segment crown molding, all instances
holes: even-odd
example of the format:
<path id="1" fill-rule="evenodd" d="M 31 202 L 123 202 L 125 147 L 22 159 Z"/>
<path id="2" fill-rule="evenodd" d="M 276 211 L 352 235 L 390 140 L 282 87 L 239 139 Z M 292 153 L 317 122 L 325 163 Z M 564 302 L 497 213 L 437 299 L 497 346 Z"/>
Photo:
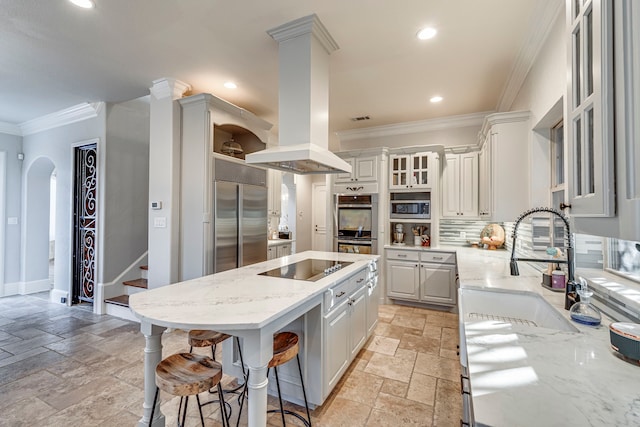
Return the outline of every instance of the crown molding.
<path id="1" fill-rule="evenodd" d="M 38 118 L 24 122 L 19 125 L 23 136 L 34 134 L 47 130 L 67 125 L 96 117 L 100 114 L 104 107 L 104 102 L 97 102 L 95 103 L 82 103 L 60 111 L 42 116 Z"/>
<path id="2" fill-rule="evenodd" d="M 345 141 L 377 137 L 383 137 L 397 135 L 425 132 L 447 129 L 475 126 L 481 126 L 486 116 L 493 112 L 483 112 L 471 114 L 445 117 L 445 118 L 432 119 L 372 127 L 335 132 L 340 141 Z"/>
<path id="3" fill-rule="evenodd" d="M 0 133 L 1 133 L 18 136 L 22 136 L 22 132 L 19 126 L 9 123 L 4 122 L 0 122 Z"/>
<path id="4" fill-rule="evenodd" d="M 267 34 L 279 43 L 286 40 L 311 33 L 320 43 L 329 54 L 338 49 L 338 45 L 316 14 L 311 14 L 274 28 L 267 31 Z"/>
<path id="5" fill-rule="evenodd" d="M 191 90 L 191 86 L 188 84 L 173 78 L 163 78 L 154 80 L 151 88 L 149 89 L 151 94 L 157 99 L 161 99 L 170 97 L 173 100 L 181 98 L 185 93 Z"/>
<path id="6" fill-rule="evenodd" d="M 564 9 L 564 5 L 562 1 L 554 0 L 548 0 L 544 1 L 539 1 L 530 21 L 531 28 L 528 35 L 519 52 L 508 79 L 504 87 L 497 107 L 497 111 L 508 111 L 511 107 L 521 88 L 529 72 L 548 36 L 556 20 Z"/>

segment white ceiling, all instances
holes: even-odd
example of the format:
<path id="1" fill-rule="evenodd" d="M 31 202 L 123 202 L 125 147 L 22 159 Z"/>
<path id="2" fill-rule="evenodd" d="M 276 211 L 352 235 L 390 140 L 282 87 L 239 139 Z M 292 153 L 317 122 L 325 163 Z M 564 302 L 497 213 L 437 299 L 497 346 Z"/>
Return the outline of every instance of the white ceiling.
<path id="1" fill-rule="evenodd" d="M 475 113 L 506 108 L 535 53 L 542 21 L 562 0 L 220 0 L 95 0 L 97 7 L 91 10 L 78 9 L 66 0 L 0 0 L 0 123 L 16 125 L 85 102 L 119 102 L 147 95 L 154 79 L 171 76 L 191 85 L 194 93 L 208 92 L 246 109 L 277 126 L 278 108 L 278 45 L 265 31 L 315 12 L 341 48 L 331 55 L 330 94 L 330 132 Z M 433 40 L 419 41 L 414 35 L 425 25 L 435 26 L 439 32 Z M 225 89 L 222 84 L 229 79 L 238 83 L 238 90 Z M 428 98 L 437 94 L 445 98 L 440 104 L 431 104 Z M 366 115 L 372 117 L 369 121 L 353 122 L 349 118 Z"/>

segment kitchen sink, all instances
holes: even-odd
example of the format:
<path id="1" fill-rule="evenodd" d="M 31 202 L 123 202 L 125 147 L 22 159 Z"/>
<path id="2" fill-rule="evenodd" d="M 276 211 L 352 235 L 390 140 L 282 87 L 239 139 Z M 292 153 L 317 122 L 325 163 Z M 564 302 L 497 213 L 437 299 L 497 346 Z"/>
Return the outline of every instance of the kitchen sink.
<path id="1" fill-rule="evenodd" d="M 529 327 L 538 327 L 573 332 L 580 332 L 568 319 L 563 316 L 539 294 L 526 291 L 515 291 L 503 289 L 466 287 L 459 289 L 459 310 L 461 322 L 489 321 Z"/>

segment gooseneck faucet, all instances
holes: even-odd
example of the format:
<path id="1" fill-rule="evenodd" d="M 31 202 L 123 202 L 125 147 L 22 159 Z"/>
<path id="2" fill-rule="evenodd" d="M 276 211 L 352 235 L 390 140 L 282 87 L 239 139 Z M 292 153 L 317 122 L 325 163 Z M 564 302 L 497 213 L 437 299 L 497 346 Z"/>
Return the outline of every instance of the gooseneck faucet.
<path id="1" fill-rule="evenodd" d="M 543 207 L 537 207 L 524 212 L 516 219 L 512 235 L 512 247 L 510 265 L 511 276 L 519 276 L 519 271 L 517 261 L 553 263 L 560 263 L 567 264 L 568 278 L 565 288 L 565 309 L 569 309 L 576 302 L 580 300 L 577 294 L 577 286 L 575 280 L 575 271 L 573 247 L 572 242 L 573 238 L 570 229 L 569 222 L 565 215 L 555 209 Z M 531 215 L 544 212 L 553 214 L 560 218 L 564 224 L 566 236 L 568 242 L 565 249 L 566 253 L 566 260 L 526 258 L 517 258 L 515 254 L 518 228 L 523 219 Z"/>

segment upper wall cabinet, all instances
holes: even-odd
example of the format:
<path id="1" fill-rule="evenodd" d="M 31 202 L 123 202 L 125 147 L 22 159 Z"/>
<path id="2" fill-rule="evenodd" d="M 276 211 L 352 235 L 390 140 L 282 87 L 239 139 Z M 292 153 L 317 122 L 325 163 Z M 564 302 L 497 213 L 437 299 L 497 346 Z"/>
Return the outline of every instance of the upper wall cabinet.
<path id="1" fill-rule="evenodd" d="M 281 201 L 282 176 L 282 172 L 276 170 L 270 169 L 267 171 L 268 183 L 268 215 L 272 216 L 281 217 L 281 207 L 282 199 Z"/>
<path id="2" fill-rule="evenodd" d="M 567 96 L 565 100 L 565 112 L 568 148 L 568 199 L 571 206 L 570 213 L 572 217 L 609 217 L 615 215 L 614 150 L 613 81 L 613 17 L 612 2 L 604 0 L 567 1 L 567 59 L 570 75 L 567 86 Z"/>
<path id="3" fill-rule="evenodd" d="M 351 164 L 352 168 L 352 173 L 343 173 L 337 174 L 335 182 L 338 183 L 365 182 L 376 182 L 378 179 L 378 163 L 377 156 L 373 156 L 344 158 L 344 160 Z"/>
<path id="4" fill-rule="evenodd" d="M 429 162 L 436 158 L 436 153 L 423 153 L 405 154 L 392 154 L 389 158 L 390 167 L 389 174 L 389 190 L 415 189 L 430 189 L 433 184 L 432 168 Z"/>
<path id="5" fill-rule="evenodd" d="M 478 217 L 478 152 L 470 152 L 459 154 L 446 154 L 443 170 L 442 187 L 442 216 L 448 218 L 469 219 Z"/>
<path id="6" fill-rule="evenodd" d="M 481 218 L 493 221 L 514 221 L 521 213 L 530 208 L 529 193 L 529 159 L 528 155 L 529 145 L 529 112 L 510 112 L 492 114 L 487 116 L 481 132 L 481 156 L 479 182 L 479 209 Z"/>

